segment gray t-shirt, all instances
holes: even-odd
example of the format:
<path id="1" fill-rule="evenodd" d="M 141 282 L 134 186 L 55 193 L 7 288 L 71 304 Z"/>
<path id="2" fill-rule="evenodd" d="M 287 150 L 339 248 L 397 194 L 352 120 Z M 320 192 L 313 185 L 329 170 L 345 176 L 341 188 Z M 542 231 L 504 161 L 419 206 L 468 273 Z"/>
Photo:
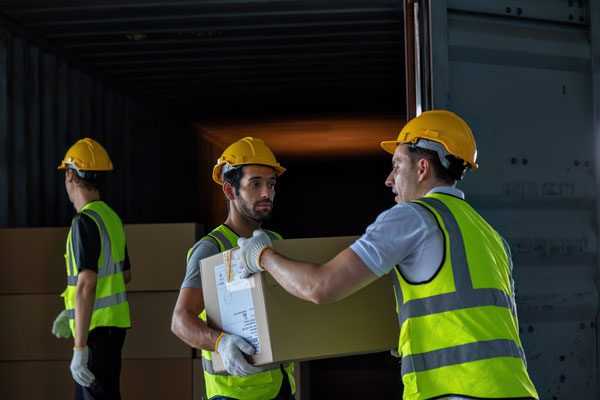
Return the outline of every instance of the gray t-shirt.
<path id="1" fill-rule="evenodd" d="M 220 253 L 219 245 L 213 240 L 209 238 L 210 239 L 199 240 L 193 247 L 189 259 L 187 263 L 186 272 L 181 288 L 193 288 L 200 289 L 202 288 L 200 271 L 200 260 L 211 256 Z"/>

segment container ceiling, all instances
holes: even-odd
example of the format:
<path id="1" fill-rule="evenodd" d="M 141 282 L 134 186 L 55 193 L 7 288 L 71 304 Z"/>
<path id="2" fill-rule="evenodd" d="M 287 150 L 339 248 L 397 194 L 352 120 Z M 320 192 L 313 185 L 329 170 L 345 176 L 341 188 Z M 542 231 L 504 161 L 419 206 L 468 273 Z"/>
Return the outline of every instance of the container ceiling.
<path id="1" fill-rule="evenodd" d="M 70 54 L 82 60 L 135 94 L 154 103 L 178 110 L 195 118 L 239 118 L 313 113 L 404 113 L 403 22 L 401 1 L 379 0 L 280 1 L 240 0 L 153 1 L 147 0 L 0 0 L 0 12 L 26 29 L 61 46 Z"/>

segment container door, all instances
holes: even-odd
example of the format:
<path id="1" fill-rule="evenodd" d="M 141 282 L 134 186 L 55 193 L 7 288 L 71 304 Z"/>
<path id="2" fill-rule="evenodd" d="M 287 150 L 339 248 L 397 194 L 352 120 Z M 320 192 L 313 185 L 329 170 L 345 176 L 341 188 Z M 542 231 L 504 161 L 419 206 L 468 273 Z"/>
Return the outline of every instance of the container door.
<path id="1" fill-rule="evenodd" d="M 600 2 L 565 0 L 525 0 L 506 2 L 491 0 L 405 0 L 407 95 L 407 113 L 409 117 L 431 108 L 452 110 L 464 118 L 472 128 L 477 140 L 479 170 L 469 173 L 459 187 L 466 192 L 467 198 L 507 240 L 511 246 L 521 335 L 533 380 L 542 399 L 598 399 L 598 313 L 599 307 L 598 268 L 598 82 Z"/>

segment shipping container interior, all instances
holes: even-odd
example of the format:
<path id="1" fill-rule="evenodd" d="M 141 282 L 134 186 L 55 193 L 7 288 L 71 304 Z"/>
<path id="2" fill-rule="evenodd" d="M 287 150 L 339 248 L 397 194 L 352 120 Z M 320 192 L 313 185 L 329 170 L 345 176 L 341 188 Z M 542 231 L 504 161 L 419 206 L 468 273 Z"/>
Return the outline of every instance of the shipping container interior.
<path id="1" fill-rule="evenodd" d="M 461 184 L 473 202 L 507 239 L 513 251 L 521 333 L 534 382 L 543 399 L 598 399 L 598 339 L 598 167 L 599 7 L 596 1 L 517 0 L 513 2 L 457 0 L 410 1 L 416 51 L 405 63 L 404 2 L 400 0 L 182 0 L 175 2 L 164 0 L 0 0 L 0 228 L 67 227 L 74 212 L 64 191 L 64 175 L 55 169 L 69 145 L 82 136 L 95 138 L 106 146 L 116 167 L 106 183 L 104 196 L 127 224 L 198 223 L 208 230 L 224 221 L 227 211 L 220 187 L 211 180 L 212 167 L 226 145 L 244 136 L 262 137 L 287 169 L 278 181 L 273 217 L 265 226 L 289 238 L 360 235 L 377 215 L 394 204 L 393 194 L 384 184 L 392 163 L 378 142 L 395 137 L 412 109 L 451 108 L 468 120 L 478 140 L 480 169 Z M 300 392 L 302 400 L 329 398 L 402 398 L 399 360 L 386 353 L 302 362 Z M 136 367 L 128 374 L 155 373 L 157 368 L 176 376 L 199 380 L 199 365 L 193 364 L 191 359 L 173 358 L 161 364 L 161 354 L 144 356 L 154 361 Z M 13 383 L 31 375 L 27 359 L 0 354 L 0 367 Z M 68 375 L 66 358 L 39 360 L 33 367 L 43 376 L 38 385 L 50 387 L 60 365 Z M 199 398 L 203 388 L 191 385 L 171 398 Z M 44 296 L 57 293 L 3 290 L 0 294 Z M 157 398 L 157 393 L 131 392 L 127 398 Z M 16 395 L 0 385 L 2 399 Z M 150 289 L 175 294 L 176 287 Z M 177 267 L 184 276 L 184 256 Z M 132 355 L 129 366 L 141 361 Z"/>

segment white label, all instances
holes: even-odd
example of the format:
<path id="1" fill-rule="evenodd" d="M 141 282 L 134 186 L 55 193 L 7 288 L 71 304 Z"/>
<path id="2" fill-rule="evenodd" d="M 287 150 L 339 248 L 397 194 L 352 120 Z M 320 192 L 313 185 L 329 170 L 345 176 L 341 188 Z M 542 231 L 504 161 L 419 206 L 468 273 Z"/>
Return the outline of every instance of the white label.
<path id="1" fill-rule="evenodd" d="M 239 280 L 239 271 L 235 262 L 233 263 L 233 274 L 234 278 L 231 282 L 227 282 L 227 269 L 225 265 L 220 265 L 215 268 L 215 277 L 222 325 L 225 332 L 239 336 L 243 338 L 255 348 L 257 353 L 260 352 L 260 346 L 257 325 L 254 310 L 251 287 L 254 286 L 253 278 Z"/>

